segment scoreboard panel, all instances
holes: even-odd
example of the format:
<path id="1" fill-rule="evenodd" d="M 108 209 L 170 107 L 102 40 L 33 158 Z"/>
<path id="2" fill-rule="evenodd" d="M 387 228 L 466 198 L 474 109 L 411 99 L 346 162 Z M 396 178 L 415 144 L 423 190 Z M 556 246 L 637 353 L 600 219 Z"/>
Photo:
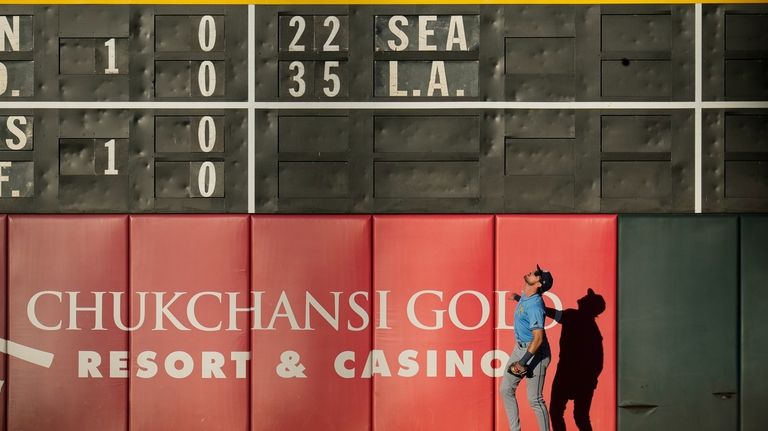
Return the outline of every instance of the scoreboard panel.
<path id="1" fill-rule="evenodd" d="M 768 207 L 768 94 L 767 5 L 573 5 L 178 5 L 0 6 L 0 212 L 352 212 L 682 212 L 765 211 Z M 696 86 L 697 58 L 700 62 L 701 84 Z"/>
<path id="2" fill-rule="evenodd" d="M 247 113 L 243 110 L 221 109 L 196 110 L 188 109 L 143 110 L 139 109 L 28 109 L 24 110 L 0 110 L 0 140 L 0 212 L 247 212 Z"/>
<path id="3" fill-rule="evenodd" d="M 768 9 L 765 4 L 759 5 L 729 4 L 727 5 L 703 5 L 703 26 L 708 30 L 703 32 L 703 41 L 705 48 L 703 52 L 703 66 L 707 73 L 707 78 L 703 82 L 703 90 L 704 100 L 768 100 L 768 83 L 765 78 L 768 74 L 768 32 L 765 27 L 768 22 Z"/>
<path id="4" fill-rule="evenodd" d="M 243 37 L 247 32 L 247 14 L 243 13 L 245 7 L 211 6 L 187 6 L 183 7 L 139 5 L 47 6 L 4 6 L 0 7 L 0 63 L 0 99 L 52 101 L 247 100 L 247 42 Z"/>
<path id="5" fill-rule="evenodd" d="M 417 99 L 448 101 L 469 100 L 507 101 L 694 100 L 694 85 L 689 75 L 694 66 L 693 5 L 555 5 L 453 6 L 433 5 L 429 6 L 355 6 L 339 7 L 317 6 L 274 7 L 272 12 L 258 14 L 256 44 L 266 47 L 257 54 L 263 64 L 279 57 L 277 79 L 273 71 L 257 72 L 257 100 L 334 99 L 363 101 Z M 268 43 L 275 35 L 269 34 L 275 26 L 279 28 L 279 43 L 275 46 Z M 264 86 L 264 79 L 279 81 Z M 350 91 L 335 91 L 336 86 Z"/>
<path id="6" fill-rule="evenodd" d="M 692 212 L 694 175 L 693 112 L 684 110 L 375 110 L 307 112 L 286 110 L 257 112 L 257 122 L 274 125 L 264 133 L 257 149 L 257 169 L 265 178 L 256 177 L 256 212 L 415 212 L 419 211 L 470 212 L 623 212 L 627 211 Z M 263 181 L 271 170 L 278 182 Z"/>

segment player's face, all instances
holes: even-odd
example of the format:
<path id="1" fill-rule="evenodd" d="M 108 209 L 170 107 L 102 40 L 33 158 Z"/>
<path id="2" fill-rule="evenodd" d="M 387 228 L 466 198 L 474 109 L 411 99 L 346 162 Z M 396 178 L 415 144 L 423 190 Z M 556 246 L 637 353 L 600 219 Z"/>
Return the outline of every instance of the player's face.
<path id="1" fill-rule="evenodd" d="M 538 272 L 535 268 L 534 270 L 524 275 L 524 279 L 528 285 L 533 285 L 540 281 L 540 277 Z"/>

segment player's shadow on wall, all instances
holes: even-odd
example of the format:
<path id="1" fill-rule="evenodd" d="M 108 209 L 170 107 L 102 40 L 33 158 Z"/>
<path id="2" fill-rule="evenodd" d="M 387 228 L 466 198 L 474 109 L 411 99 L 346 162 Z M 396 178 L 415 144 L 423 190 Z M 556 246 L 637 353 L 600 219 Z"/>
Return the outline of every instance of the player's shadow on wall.
<path id="1" fill-rule="evenodd" d="M 553 431 L 561 431 L 566 430 L 564 414 L 567 402 L 573 400 L 573 411 L 575 423 L 580 431 L 592 430 L 590 415 L 591 402 L 603 367 L 604 356 L 603 351 L 602 336 L 595 318 L 605 310 L 606 304 L 603 297 L 589 288 L 587 294 L 577 301 L 578 309 L 567 309 L 562 311 L 559 321 L 561 328 L 559 359 L 552 386 L 550 412 Z M 547 317 L 555 318 L 556 309 L 546 308 Z"/>

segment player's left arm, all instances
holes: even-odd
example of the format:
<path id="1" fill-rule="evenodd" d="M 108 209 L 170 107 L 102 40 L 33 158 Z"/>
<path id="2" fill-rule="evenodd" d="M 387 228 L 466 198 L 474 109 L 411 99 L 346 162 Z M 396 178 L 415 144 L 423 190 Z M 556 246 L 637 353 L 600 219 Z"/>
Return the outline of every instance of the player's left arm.
<path id="1" fill-rule="evenodd" d="M 532 329 L 533 338 L 532 342 L 528 345 L 528 352 L 534 355 L 542 344 L 544 339 L 544 329 Z"/>
<path id="2" fill-rule="evenodd" d="M 544 329 L 532 329 L 533 339 L 529 345 L 525 354 L 519 361 L 514 364 L 513 369 L 514 373 L 520 376 L 525 374 L 527 370 L 528 363 L 535 354 L 539 348 L 542 344 L 544 339 Z"/>

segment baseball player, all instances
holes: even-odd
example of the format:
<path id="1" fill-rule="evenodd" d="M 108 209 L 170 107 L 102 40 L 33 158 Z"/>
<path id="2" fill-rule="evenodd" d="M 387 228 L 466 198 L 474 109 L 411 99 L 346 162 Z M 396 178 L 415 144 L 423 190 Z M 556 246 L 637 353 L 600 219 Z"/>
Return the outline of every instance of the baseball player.
<path id="1" fill-rule="evenodd" d="M 515 392 L 521 380 L 527 376 L 527 394 L 529 402 L 536 416 L 540 431 L 550 431 L 550 420 L 542 394 L 546 370 L 550 362 L 551 353 L 544 329 L 545 308 L 541 295 L 552 287 L 553 278 L 550 272 L 542 270 L 537 264 L 536 270 L 524 275 L 525 284 L 520 296 L 515 295 L 519 300 L 514 312 L 514 327 L 516 343 L 506 367 L 506 372 L 501 382 L 500 389 L 511 431 L 520 431 L 519 412 Z"/>

